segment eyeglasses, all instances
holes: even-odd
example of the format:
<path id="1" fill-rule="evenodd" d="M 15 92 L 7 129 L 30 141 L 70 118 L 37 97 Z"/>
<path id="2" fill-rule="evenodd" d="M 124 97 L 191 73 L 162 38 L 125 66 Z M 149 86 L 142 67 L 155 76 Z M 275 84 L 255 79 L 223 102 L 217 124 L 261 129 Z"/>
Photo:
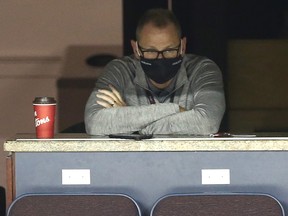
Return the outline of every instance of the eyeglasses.
<path id="1" fill-rule="evenodd" d="M 143 57 L 149 59 L 155 59 L 159 58 L 160 53 L 163 57 L 164 58 L 176 58 L 178 56 L 181 45 L 181 41 L 178 46 L 174 48 L 171 48 L 160 51 L 153 49 L 146 49 L 140 46 L 138 42 L 138 47 Z"/>

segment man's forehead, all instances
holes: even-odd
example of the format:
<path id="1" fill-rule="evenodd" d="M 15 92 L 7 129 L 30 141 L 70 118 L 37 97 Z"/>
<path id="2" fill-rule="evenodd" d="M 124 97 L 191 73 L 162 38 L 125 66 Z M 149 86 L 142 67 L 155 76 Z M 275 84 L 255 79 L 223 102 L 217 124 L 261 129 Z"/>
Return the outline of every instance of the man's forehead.
<path id="1" fill-rule="evenodd" d="M 146 24 L 148 25 L 145 25 L 140 33 L 139 38 L 139 43 L 144 45 L 155 46 L 157 47 L 162 44 L 165 46 L 174 46 L 178 44 L 180 39 L 177 33 L 177 31 L 174 25 L 172 24 L 166 25 L 168 26 L 163 26 L 159 27 L 151 24 Z"/>
<path id="2" fill-rule="evenodd" d="M 177 30 L 176 26 L 172 23 L 169 23 L 160 25 L 156 25 L 155 23 L 150 22 L 146 24 L 145 24 L 140 32 L 140 35 L 153 31 L 154 32 L 161 32 L 167 30 L 169 30 L 172 34 L 172 32 L 176 34 L 178 33 Z"/>

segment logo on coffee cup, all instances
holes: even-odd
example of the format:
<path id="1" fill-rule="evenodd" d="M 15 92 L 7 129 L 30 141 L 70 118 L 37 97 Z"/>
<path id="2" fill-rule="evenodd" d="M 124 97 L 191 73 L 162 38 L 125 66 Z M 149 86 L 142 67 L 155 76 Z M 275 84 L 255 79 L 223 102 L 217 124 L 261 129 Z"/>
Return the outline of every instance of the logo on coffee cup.
<path id="1" fill-rule="evenodd" d="M 35 120 L 35 126 L 37 127 L 43 124 L 47 124 L 46 123 L 50 122 L 50 120 L 48 116 L 46 117 L 41 119 L 37 118 Z"/>

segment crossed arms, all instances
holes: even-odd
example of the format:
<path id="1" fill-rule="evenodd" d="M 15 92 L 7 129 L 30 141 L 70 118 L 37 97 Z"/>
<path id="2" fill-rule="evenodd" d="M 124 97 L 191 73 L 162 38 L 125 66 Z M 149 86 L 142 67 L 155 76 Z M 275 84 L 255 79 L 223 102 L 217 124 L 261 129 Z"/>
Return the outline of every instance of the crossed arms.
<path id="1" fill-rule="evenodd" d="M 137 131 L 142 134 L 199 134 L 203 135 L 217 132 L 225 110 L 225 102 L 222 83 L 222 77 L 217 73 L 208 72 L 207 75 L 202 75 L 197 81 L 197 85 L 189 84 L 189 89 L 184 95 L 182 90 L 177 93 L 173 102 L 151 104 L 147 102 L 147 98 L 145 94 L 139 96 L 137 93 L 129 94 L 134 91 L 124 92 L 130 85 L 122 79 L 118 77 L 117 71 L 113 71 L 113 75 L 116 79 L 108 79 L 105 76 L 98 81 L 95 89 L 90 96 L 86 105 L 85 114 L 85 121 L 87 133 L 91 135 L 105 135 L 115 133 L 125 133 Z"/>

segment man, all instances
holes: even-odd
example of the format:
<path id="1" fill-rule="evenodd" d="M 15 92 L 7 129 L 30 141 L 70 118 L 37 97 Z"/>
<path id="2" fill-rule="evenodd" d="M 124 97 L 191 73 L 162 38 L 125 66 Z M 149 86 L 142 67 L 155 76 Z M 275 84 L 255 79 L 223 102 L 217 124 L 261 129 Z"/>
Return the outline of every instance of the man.
<path id="1" fill-rule="evenodd" d="M 206 58 L 190 54 L 185 54 L 186 44 L 186 37 L 182 38 L 180 25 L 171 11 L 163 9 L 153 9 L 146 12 L 139 22 L 136 32 L 136 41 L 132 40 L 131 44 L 135 55 L 111 61 L 106 67 L 102 76 L 98 79 L 94 90 L 88 100 L 85 110 L 85 124 L 88 135 L 105 135 L 115 133 L 127 133 L 138 132 L 142 134 L 194 134 L 203 135 L 217 132 L 225 110 L 225 102 L 221 72 L 214 62 Z"/>

